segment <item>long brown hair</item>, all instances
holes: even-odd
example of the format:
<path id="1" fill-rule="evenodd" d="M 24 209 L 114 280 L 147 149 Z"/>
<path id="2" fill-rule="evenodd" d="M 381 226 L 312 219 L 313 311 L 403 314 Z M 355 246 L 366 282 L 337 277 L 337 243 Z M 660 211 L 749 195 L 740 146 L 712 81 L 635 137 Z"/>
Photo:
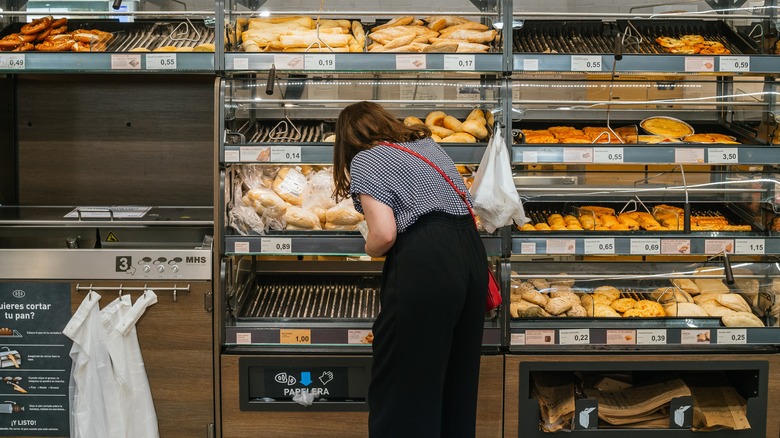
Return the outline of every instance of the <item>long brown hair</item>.
<path id="1" fill-rule="evenodd" d="M 349 196 L 349 171 L 352 159 L 360 151 L 369 149 L 381 141 L 396 142 L 407 142 L 431 136 L 430 129 L 424 125 L 418 124 L 408 127 L 376 102 L 362 101 L 345 107 L 339 115 L 336 125 L 336 137 L 333 155 L 333 174 L 335 186 L 334 196 L 339 200 Z"/>

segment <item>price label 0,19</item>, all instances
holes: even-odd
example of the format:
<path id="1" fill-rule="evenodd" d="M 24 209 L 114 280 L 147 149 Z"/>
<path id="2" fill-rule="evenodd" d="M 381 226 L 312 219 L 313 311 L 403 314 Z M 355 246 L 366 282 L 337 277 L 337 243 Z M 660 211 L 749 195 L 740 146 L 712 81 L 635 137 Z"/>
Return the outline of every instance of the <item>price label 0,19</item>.
<path id="1" fill-rule="evenodd" d="M 583 56 L 575 55 L 571 57 L 571 71 L 602 71 L 602 57 L 599 55 L 595 55 Z"/>
<path id="2" fill-rule="evenodd" d="M 306 70 L 335 70 L 336 66 L 336 59 L 334 54 L 306 54 L 304 57 L 304 65 Z"/>
<path id="3" fill-rule="evenodd" d="M 631 239 L 630 244 L 630 254 L 635 255 L 645 255 L 660 254 L 660 239 Z"/>
<path id="4" fill-rule="evenodd" d="M 737 148 L 709 148 L 708 153 L 707 160 L 709 164 L 735 164 L 739 162 L 738 157 L 739 157 Z"/>
<path id="5" fill-rule="evenodd" d="M 261 253 L 280 254 L 288 254 L 292 253 L 291 238 L 261 238 Z"/>
<path id="6" fill-rule="evenodd" d="M 624 163 L 624 157 L 623 148 L 594 148 L 594 163 Z"/>
<path id="7" fill-rule="evenodd" d="M 311 329 L 281 329 L 280 332 L 280 344 L 311 344 Z"/>
<path id="8" fill-rule="evenodd" d="M 742 255 L 761 255 L 765 254 L 765 239 L 735 239 L 735 253 Z"/>
<path id="9" fill-rule="evenodd" d="M 589 329 L 569 329 L 565 330 L 559 330 L 559 345 L 580 345 L 584 344 L 586 345 L 590 343 L 590 333 Z"/>
<path id="10" fill-rule="evenodd" d="M 23 70 L 26 68 L 25 58 L 25 54 L 21 53 L 14 54 L 0 54 L 0 69 Z"/>
<path id="11" fill-rule="evenodd" d="M 665 329 L 653 329 L 651 330 L 637 330 L 637 345 L 667 345 L 667 333 Z"/>
<path id="12" fill-rule="evenodd" d="M 722 72 L 750 72 L 750 57 L 744 56 L 720 56 L 719 59 L 719 70 Z"/>
<path id="13" fill-rule="evenodd" d="M 747 344 L 747 329 L 719 329 L 717 332 L 717 343 L 721 345 L 728 345 Z"/>
<path id="14" fill-rule="evenodd" d="M 615 238 L 601 238 L 599 239 L 584 239 L 584 254 L 615 254 Z"/>
<path id="15" fill-rule="evenodd" d="M 458 71 L 469 70 L 475 70 L 475 55 L 444 55 L 443 60 L 443 66 L 444 70 L 454 70 Z"/>
<path id="16" fill-rule="evenodd" d="M 275 146 L 271 148 L 270 161 L 275 162 L 301 162 L 301 146 L 283 146 L 277 147 Z"/>
<path id="17" fill-rule="evenodd" d="M 145 58 L 146 60 L 146 70 L 173 70 L 177 69 L 177 58 L 176 54 L 172 53 L 155 53 L 153 54 L 147 54 Z"/>

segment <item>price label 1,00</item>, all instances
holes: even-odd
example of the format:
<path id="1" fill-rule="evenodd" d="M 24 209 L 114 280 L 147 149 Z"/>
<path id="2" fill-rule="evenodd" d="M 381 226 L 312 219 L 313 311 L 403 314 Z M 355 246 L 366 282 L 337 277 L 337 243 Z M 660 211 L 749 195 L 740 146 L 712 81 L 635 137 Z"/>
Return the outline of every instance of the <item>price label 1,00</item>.
<path id="1" fill-rule="evenodd" d="M 292 253 L 291 238 L 261 238 L 261 253 L 278 254 L 288 254 Z"/>
<path id="2" fill-rule="evenodd" d="M 280 344 L 311 344 L 311 329 L 291 329 L 289 330 L 280 330 Z"/>

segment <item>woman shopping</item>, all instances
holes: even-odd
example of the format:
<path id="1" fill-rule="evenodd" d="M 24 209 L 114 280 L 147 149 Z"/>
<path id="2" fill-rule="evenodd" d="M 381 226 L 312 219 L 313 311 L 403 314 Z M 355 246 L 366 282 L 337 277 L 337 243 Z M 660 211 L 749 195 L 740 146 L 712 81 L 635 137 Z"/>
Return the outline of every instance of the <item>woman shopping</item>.
<path id="1" fill-rule="evenodd" d="M 360 102 L 344 108 L 337 121 L 334 151 L 334 177 L 336 198 L 352 197 L 356 209 L 364 214 L 368 227 L 364 251 L 372 257 L 385 257 L 380 292 L 381 309 L 373 327 L 373 366 L 368 396 L 370 437 L 471 437 L 475 435 L 480 358 L 487 286 L 487 256 L 466 203 L 472 201 L 452 160 L 430 136 L 430 130 L 423 124 L 408 127 L 379 105 L 371 102 Z M 461 197 L 432 164 L 439 168 L 465 196 Z"/>

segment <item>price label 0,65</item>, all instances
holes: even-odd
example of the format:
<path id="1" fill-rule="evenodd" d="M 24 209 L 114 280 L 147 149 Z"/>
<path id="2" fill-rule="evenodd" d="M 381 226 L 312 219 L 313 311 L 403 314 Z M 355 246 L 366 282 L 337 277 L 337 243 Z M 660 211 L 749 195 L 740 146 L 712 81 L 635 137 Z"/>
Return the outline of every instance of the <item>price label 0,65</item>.
<path id="1" fill-rule="evenodd" d="M 148 54 L 145 56 L 146 62 L 146 70 L 173 70 L 177 69 L 177 58 L 176 54 L 172 53 L 157 53 L 153 54 Z"/>
<path id="2" fill-rule="evenodd" d="M 261 253 L 280 254 L 288 254 L 292 253 L 291 238 L 261 238 Z"/>
<path id="3" fill-rule="evenodd" d="M 590 343 L 590 333 L 589 329 L 569 329 L 565 330 L 559 330 L 559 345 L 580 345 L 584 344 L 586 345 Z"/>
<path id="4" fill-rule="evenodd" d="M 458 71 L 469 70 L 475 70 L 475 55 L 444 55 L 443 60 L 443 70 L 454 70 Z"/>
<path id="5" fill-rule="evenodd" d="M 270 161 L 275 162 L 301 162 L 301 146 L 282 146 L 278 147 L 274 146 L 275 147 L 271 147 Z"/>
<path id="6" fill-rule="evenodd" d="M 331 54 L 305 54 L 304 57 L 304 65 L 306 70 L 335 70 L 336 66 L 336 60 L 335 55 Z"/>
<path id="7" fill-rule="evenodd" d="M 598 239 L 584 239 L 584 254 L 615 254 L 615 238 L 602 238 Z"/>
<path id="8" fill-rule="evenodd" d="M 0 54 L 0 69 L 24 70 L 26 67 L 25 60 L 25 54 L 21 53 L 14 54 Z"/>
<path id="9" fill-rule="evenodd" d="M 637 330 L 637 337 L 636 341 L 637 345 L 667 345 L 667 333 L 665 329 L 654 329 L 652 330 Z"/>
<path id="10" fill-rule="evenodd" d="M 623 148 L 594 148 L 594 163 L 624 163 L 624 157 Z"/>
<path id="11" fill-rule="evenodd" d="M 660 254 L 660 239 L 631 239 L 630 244 L 630 254 L 635 255 L 645 255 Z"/>
<path id="12" fill-rule="evenodd" d="M 571 71 L 602 71 L 602 57 L 598 55 L 594 55 L 584 56 L 576 55 L 571 57 Z"/>

